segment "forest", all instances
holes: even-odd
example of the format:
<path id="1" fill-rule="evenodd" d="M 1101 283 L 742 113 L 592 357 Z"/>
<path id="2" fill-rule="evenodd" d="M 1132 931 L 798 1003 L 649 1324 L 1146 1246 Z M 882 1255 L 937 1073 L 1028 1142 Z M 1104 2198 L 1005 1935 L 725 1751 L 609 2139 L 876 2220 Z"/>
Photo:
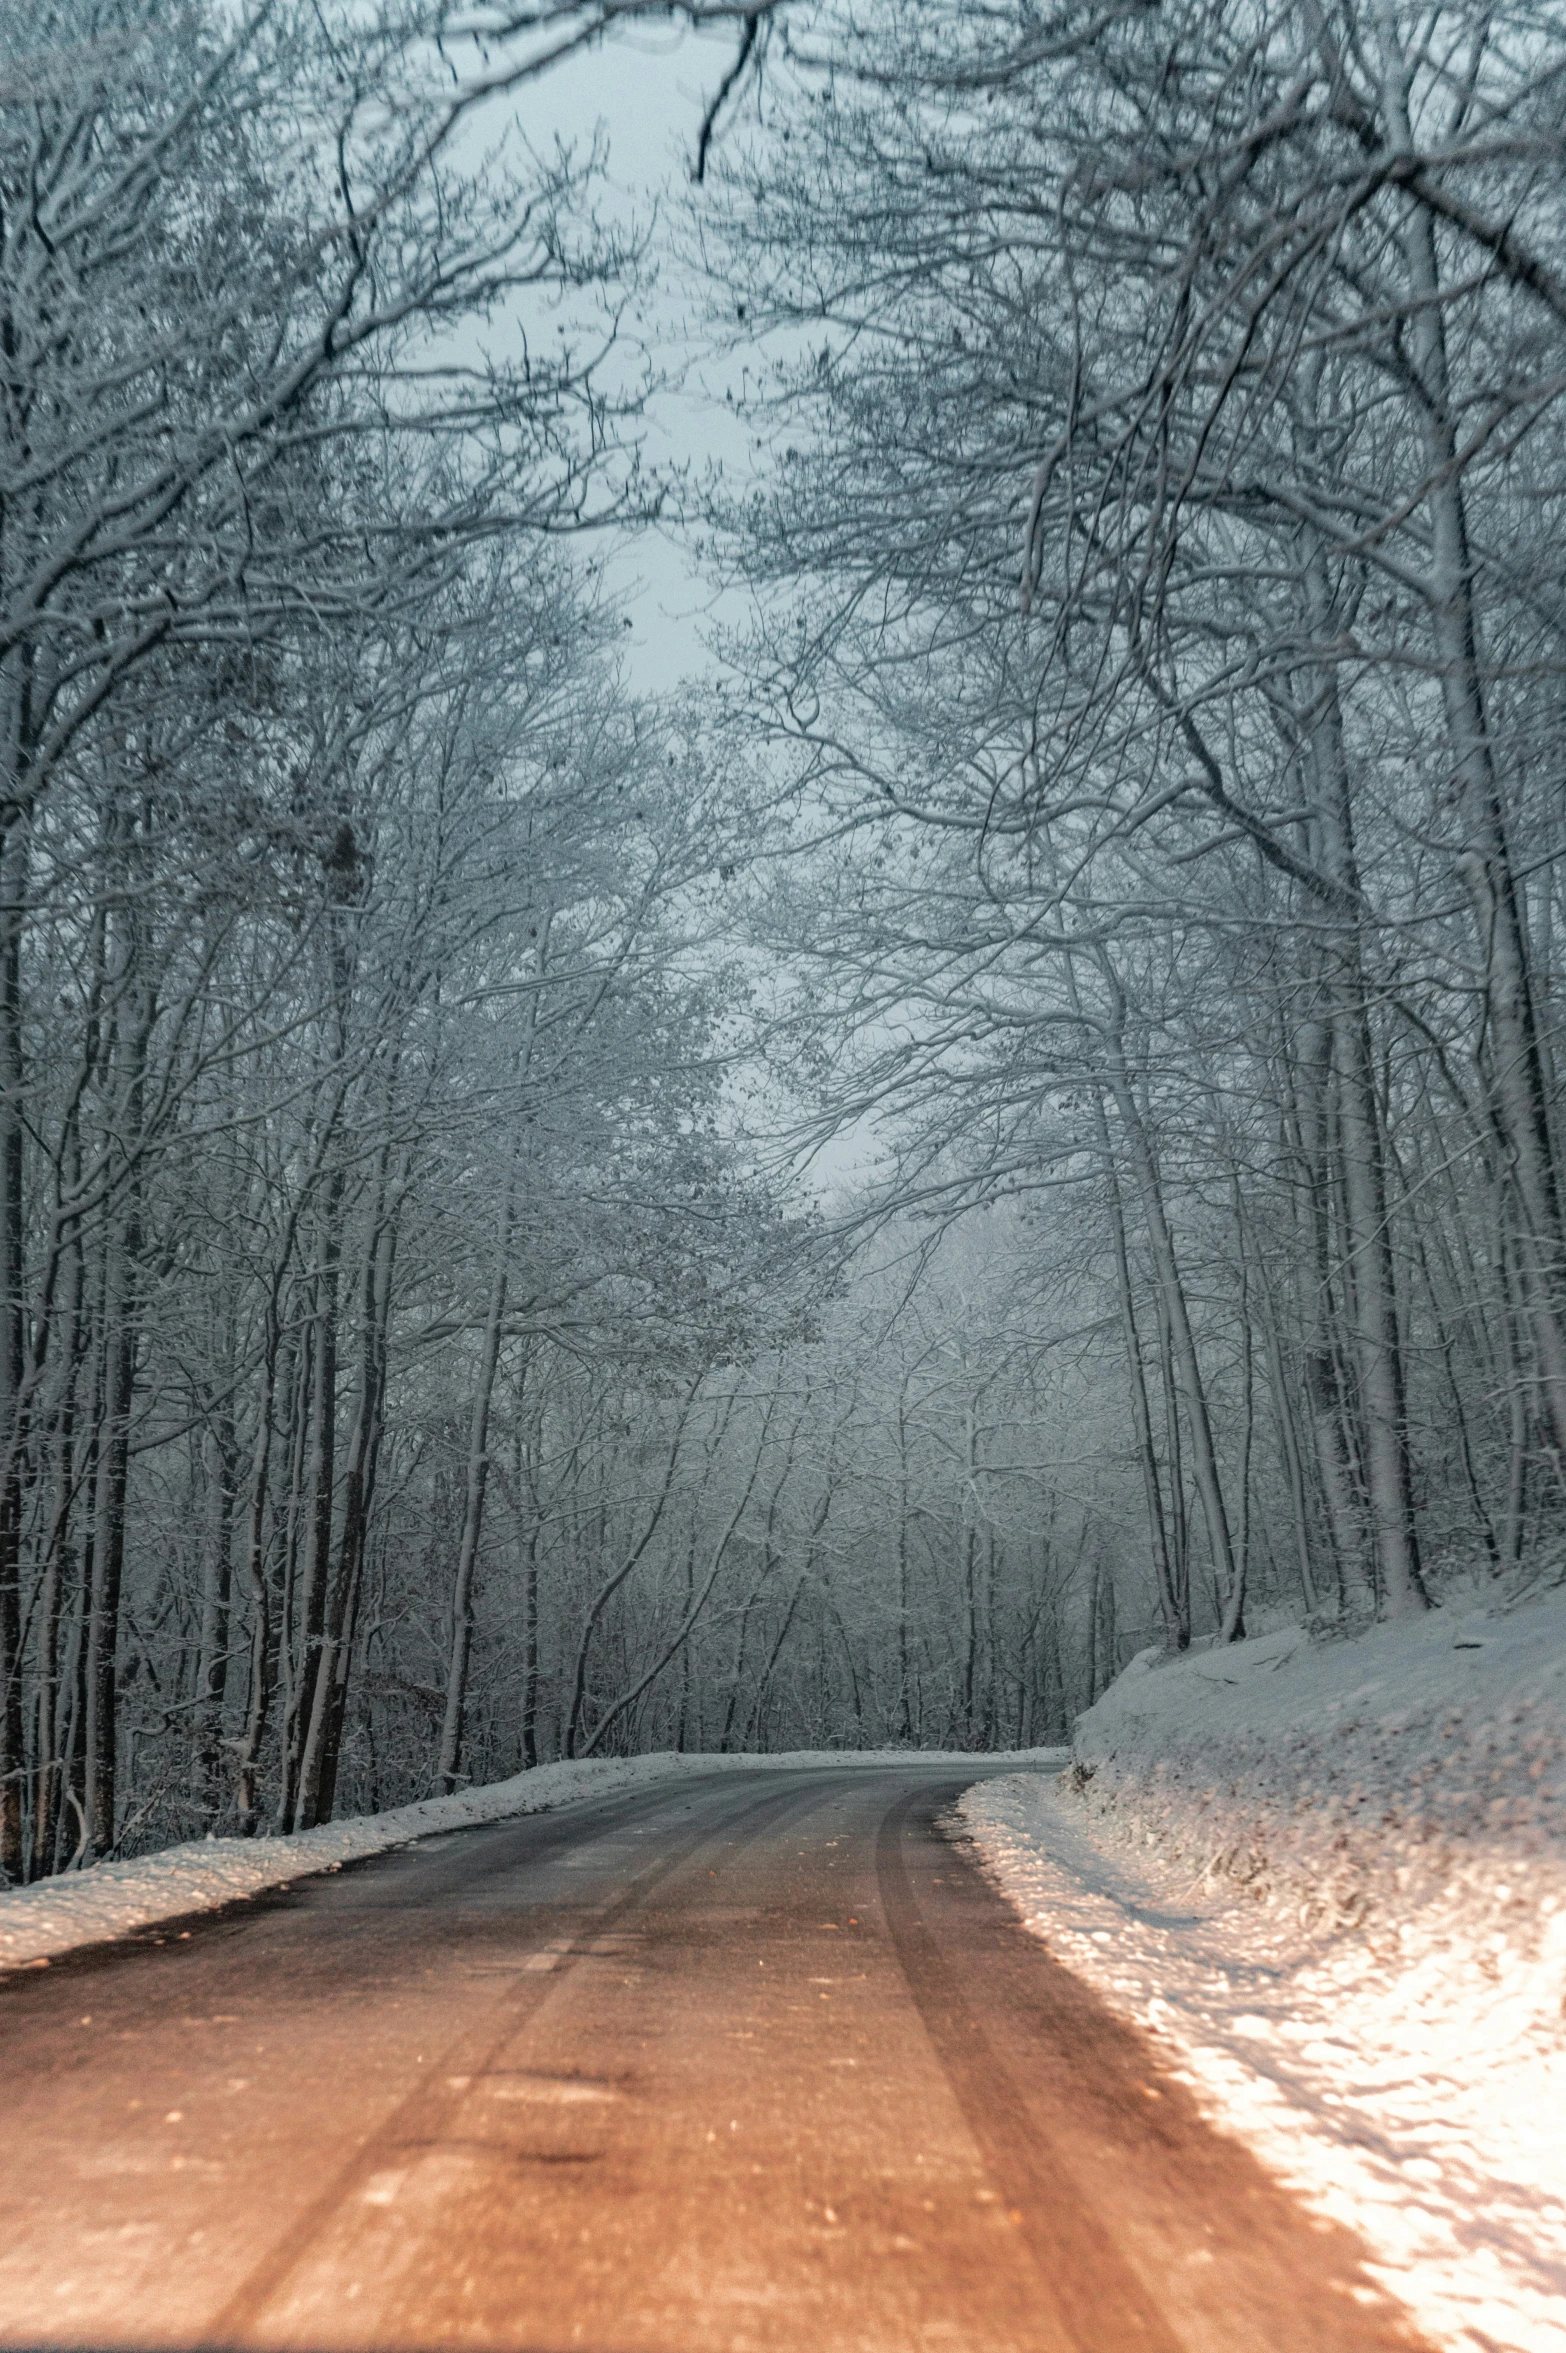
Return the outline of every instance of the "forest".
<path id="1" fill-rule="evenodd" d="M 1566 897 L 1566 11 L 1364 0 L 534 0 L 0 0 L 0 1886 L 202 1836 L 279 1834 L 568 1758 L 663 1749 L 1008 1748 L 1058 1741 L 1131 1657 L 1302 1619 L 1324 1634 L 1566 1575 Z M 606 208 L 602 142 L 529 143 L 507 111 L 569 60 L 670 17 L 698 30 L 707 80 L 655 219 Z M 713 589 L 709 670 L 653 696 L 631 682 L 602 549 L 657 522 L 684 533 Z M 643 429 L 662 363 L 632 319 L 679 300 L 734 459 L 658 470 Z"/>

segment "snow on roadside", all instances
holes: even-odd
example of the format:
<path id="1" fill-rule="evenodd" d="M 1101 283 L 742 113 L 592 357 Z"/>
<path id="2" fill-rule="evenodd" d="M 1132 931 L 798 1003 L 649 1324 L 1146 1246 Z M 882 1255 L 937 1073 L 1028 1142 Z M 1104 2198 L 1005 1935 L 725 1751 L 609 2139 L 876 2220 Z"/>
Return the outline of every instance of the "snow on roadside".
<path id="1" fill-rule="evenodd" d="M 1173 1662 L 1145 1652 L 1077 1725 L 1074 1773 L 1052 1780 L 1001 1778 L 969 1792 L 960 1808 L 998 1882 L 1055 1955 L 1152 2032 L 1211 2113 L 1321 2211 L 1356 2229 L 1371 2251 L 1370 2269 L 1436 2342 L 1473 2353 L 1566 2353 L 1566 1593 L 1509 1611 L 1451 1610 L 1349 1641 L 1313 1642 L 1296 1629 Z"/>
<path id="2" fill-rule="evenodd" d="M 208 1839 L 50 1879 L 0 1894 L 0 1970 L 45 1965 L 55 1955 L 235 1901 L 431 1835 L 559 1807 L 576 1799 L 609 1795 L 628 1787 L 698 1772 L 877 1764 L 974 1765 L 969 1754 L 890 1750 L 721 1755 L 665 1752 L 626 1759 L 573 1761 L 543 1766 L 509 1779 L 370 1816 L 352 1817 L 287 1837 Z M 1059 1753 L 1018 1751 L 1017 1763 Z M 986 1770 L 1003 1760 L 985 1758 Z"/>

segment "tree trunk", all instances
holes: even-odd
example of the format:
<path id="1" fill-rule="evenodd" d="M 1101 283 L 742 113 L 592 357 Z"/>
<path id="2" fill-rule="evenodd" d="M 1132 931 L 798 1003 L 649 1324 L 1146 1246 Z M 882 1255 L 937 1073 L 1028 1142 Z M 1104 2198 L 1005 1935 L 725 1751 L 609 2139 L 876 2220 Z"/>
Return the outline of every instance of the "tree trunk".
<path id="1" fill-rule="evenodd" d="M 135 1353 L 128 1260 L 133 1233 L 122 1229 L 113 1242 L 106 1282 L 103 1333 L 105 1426 L 100 1443 L 93 1508 L 93 1559 L 88 1622 L 86 1696 L 87 1817 L 91 1852 L 100 1859 L 113 1853 L 117 1836 L 117 1662 L 125 1541 L 125 1510 Z"/>
<path id="2" fill-rule="evenodd" d="M 24 1368 L 26 1359 L 25 1276 L 25 1073 L 22 941 L 28 885 L 28 817 L 20 796 L 23 767 L 23 655 L 14 651 L 0 668 L 13 707 L 5 712 L 8 775 L 0 780 L 5 796 L 0 835 L 0 1885 L 24 1878 L 24 1779 L 26 1767 L 21 1652 L 21 1552 L 23 1501 Z"/>
<path id="3" fill-rule="evenodd" d="M 909 1643 L 909 1533 L 910 1495 L 907 1411 L 911 1374 L 906 1372 L 898 1390 L 897 1429 L 899 1472 L 899 1510 L 897 1536 L 898 1692 L 898 1739 L 908 1744 L 912 1739 Z"/>
<path id="4" fill-rule="evenodd" d="M 87 1343 L 86 1275 L 78 1233 L 68 1247 L 70 1269 L 62 1317 L 65 1357 L 61 1372 L 53 1435 L 53 1496 L 42 1587 L 38 1602 L 36 1697 L 36 1771 L 30 1876 L 36 1879 L 53 1870 L 66 1780 L 62 1736 L 65 1714 L 59 1653 L 60 1629 L 72 1558 L 71 1519 L 76 1482 L 77 1401 Z"/>
<path id="5" fill-rule="evenodd" d="M 450 1646 L 444 1710 L 436 1777 L 437 1792 L 451 1793 L 458 1786 L 464 1715 L 473 1627 L 473 1591 L 482 1532 L 489 1466 L 489 1431 L 508 1291 L 510 1252 L 521 1163 L 522 1131 L 519 1119 L 495 1241 L 495 1254 L 475 1390 L 471 1404 L 462 1521 L 451 1601 Z"/>
<path id="6" fill-rule="evenodd" d="M 1167 1644 L 1179 1653 L 1189 1648 L 1191 1629 L 1188 1582 L 1177 1579 L 1171 1554 L 1147 1389 L 1145 1362 L 1136 1321 L 1123 1205 L 1101 1090 L 1093 1089 L 1095 1124 L 1107 1189 L 1126 1364 L 1132 1404 L 1133 1423 L 1152 1548 L 1155 1579 Z"/>
<path id="7" fill-rule="evenodd" d="M 196 1802 L 208 1827 L 217 1819 L 225 1795 L 222 1747 L 231 1612 L 233 1531 L 237 1480 L 237 1445 L 231 1409 L 223 1407 L 206 1441 L 210 1503 L 208 1536 L 205 1552 L 194 1725 L 194 1778 Z"/>
<path id="8" fill-rule="evenodd" d="M 290 1700 L 284 1723 L 284 1776 L 280 1808 L 280 1824 L 291 1831 L 307 1827 L 308 1800 L 302 1788 L 309 1729 L 316 1715 L 317 1691 L 330 1672 L 325 1656 L 325 1628 L 333 1554 L 336 1450 L 339 1293 L 342 1178 L 335 1170 L 329 1181 L 321 1258 L 313 1279 L 307 1436 L 298 1504 L 305 1521 L 303 1569 L 294 1606 L 297 1642 Z"/>
<path id="9" fill-rule="evenodd" d="M 1324 934 L 1323 965 L 1336 1087 L 1337 1139 L 1344 1209 L 1343 1270 L 1351 1319 L 1366 1492 L 1381 1610 L 1392 1619 L 1427 1607 L 1414 1516 L 1396 1280 L 1386 1182 L 1386 1156 L 1375 1074 L 1359 924 L 1350 912 Z M 1321 674 L 1309 721 L 1309 753 L 1319 864 L 1337 886 L 1344 909 L 1356 909 L 1362 898 L 1354 843 L 1349 770 L 1335 672 L 1327 666 Z M 1324 558 L 1312 542 L 1306 564 L 1311 623 L 1318 637 L 1325 637 L 1332 619 Z"/>
<path id="10" fill-rule="evenodd" d="M 321 1647 L 301 1770 L 299 1814 L 302 1827 L 331 1820 L 359 1605 L 384 1420 L 387 1346 L 396 1248 L 396 1217 L 387 1196 L 388 1152 L 383 1152 L 378 1170 L 360 1291 L 359 1361 L 354 1416 L 348 1444 L 341 1528 L 323 1623 Z"/>
<path id="11" fill-rule="evenodd" d="M 1169 1329 L 1175 1375 L 1193 1453 L 1195 1476 L 1212 1547 L 1228 1639 L 1243 1629 L 1243 1596 L 1218 1469 L 1206 1392 L 1156 1166 L 1125 1060 L 1123 1044 L 1124 1000 L 1106 960 L 1102 966 L 1112 994 L 1114 1018 L 1105 1038 L 1108 1088 L 1115 1102 L 1143 1210 Z"/>
<path id="12" fill-rule="evenodd" d="M 282 1269 L 275 1272 L 265 1320 L 256 1433 L 252 1452 L 246 1522 L 246 1577 L 252 1615 L 244 1728 L 236 1750 L 236 1807 L 240 1836 L 254 1836 L 259 1828 L 258 1782 L 261 1751 L 270 1712 L 273 1676 L 271 1592 L 267 1569 L 267 1525 L 278 1359 L 280 1347 L 279 1308 Z"/>
<path id="13" fill-rule="evenodd" d="M 1491 1118 L 1512 1182 L 1517 1250 L 1544 1414 L 1559 1462 L 1566 1463 L 1566 1236 L 1548 1121 L 1548 1095 L 1522 907 L 1508 839 L 1481 678 L 1471 553 L 1449 373 L 1439 265 L 1432 216 L 1416 195 L 1408 195 L 1402 248 L 1409 292 L 1408 349 L 1419 380 L 1418 410 L 1426 443 L 1430 554 L 1426 589 L 1456 790 L 1467 836 L 1456 866 L 1473 915 L 1485 984 L 1485 1073 Z M 1393 152 L 1413 152 L 1407 97 L 1409 74 L 1393 0 L 1376 0 L 1385 110 Z"/>
<path id="14" fill-rule="evenodd" d="M 1313 1452 L 1340 1608 L 1364 1582 L 1360 1563 L 1361 1539 L 1347 1439 L 1347 1409 L 1340 1382 L 1336 1336 L 1335 1271 L 1331 1237 L 1332 1182 L 1329 1166 L 1331 1031 L 1326 1021 L 1313 1017 L 1301 1026 L 1294 1053 L 1299 1148 L 1306 1196 L 1309 1260 L 1305 1289 L 1304 1389 Z"/>

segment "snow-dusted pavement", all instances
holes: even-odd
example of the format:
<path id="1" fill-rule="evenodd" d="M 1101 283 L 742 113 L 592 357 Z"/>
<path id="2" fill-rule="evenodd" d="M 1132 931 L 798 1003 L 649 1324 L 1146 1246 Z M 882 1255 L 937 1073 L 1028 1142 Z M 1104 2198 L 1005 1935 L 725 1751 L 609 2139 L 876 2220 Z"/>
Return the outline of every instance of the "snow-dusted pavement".
<path id="1" fill-rule="evenodd" d="M 0 2146 L 0 2341 L 98 2347 L 504 2347 L 518 2353 L 1304 2353 L 1390 2353 L 1414 2334 L 1363 2274 L 1351 2236 L 1303 2214 L 1238 2143 L 1210 2130 L 1185 2087 L 1152 2065 L 1149 2046 L 1029 1937 L 938 1820 L 976 1769 L 903 1759 L 656 1774 L 545 1813 L 444 1834 L 209 1916 L 12 1970 L 0 1986 L 7 2094 Z"/>
<path id="2" fill-rule="evenodd" d="M 787 1767 L 829 1768 L 840 1760 L 827 1751 L 711 1756 L 663 1751 L 624 1759 L 590 1759 L 549 1764 L 513 1777 L 372 1815 L 348 1817 L 305 1832 L 257 1839 L 209 1838 L 0 1893 L 0 1971 L 43 1965 L 63 1953 L 229 1904 L 435 1835 L 552 1810 L 569 1803 L 715 1772 L 738 1773 Z M 854 1752 L 857 1764 L 907 1761 L 904 1751 Z M 964 1766 L 972 1761 L 966 1755 L 926 1752 L 920 1764 Z M 1030 1766 L 1057 1751 L 1011 1752 L 1016 1762 Z M 985 1760 L 990 1769 L 1002 1769 L 1002 1758 Z"/>

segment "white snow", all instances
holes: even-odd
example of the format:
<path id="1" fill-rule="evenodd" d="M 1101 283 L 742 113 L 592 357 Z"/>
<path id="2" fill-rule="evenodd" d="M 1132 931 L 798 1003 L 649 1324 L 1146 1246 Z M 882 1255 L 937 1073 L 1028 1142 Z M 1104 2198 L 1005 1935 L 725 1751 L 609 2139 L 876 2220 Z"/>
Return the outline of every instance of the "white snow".
<path id="1" fill-rule="evenodd" d="M 1245 2140 L 1313 2206 L 1359 2231 L 1378 2280 L 1411 2311 L 1430 2340 L 1471 2353 L 1566 2353 L 1566 1593 L 1510 1609 L 1448 1609 L 1350 1641 L 1311 1641 L 1296 1628 L 1171 1662 L 1145 1652 L 1077 1725 L 1073 1775 L 992 1780 L 967 1794 L 961 1809 L 999 1883 L 1054 1954 L 1152 2032 L 1218 2124 Z"/>
<path id="2" fill-rule="evenodd" d="M 433 1834 L 559 1807 L 576 1799 L 604 1796 L 630 1786 L 697 1772 L 876 1765 L 973 1767 L 972 1753 L 897 1751 L 821 1751 L 727 1755 L 663 1752 L 621 1760 L 584 1760 L 543 1766 L 509 1779 L 371 1816 L 353 1817 L 290 1836 L 195 1841 L 132 1860 L 106 1863 L 0 1894 L 0 1970 L 46 1966 L 51 1956 L 226 1904 Z M 1020 1763 L 1057 1759 L 1057 1751 L 1008 1751 Z"/>

